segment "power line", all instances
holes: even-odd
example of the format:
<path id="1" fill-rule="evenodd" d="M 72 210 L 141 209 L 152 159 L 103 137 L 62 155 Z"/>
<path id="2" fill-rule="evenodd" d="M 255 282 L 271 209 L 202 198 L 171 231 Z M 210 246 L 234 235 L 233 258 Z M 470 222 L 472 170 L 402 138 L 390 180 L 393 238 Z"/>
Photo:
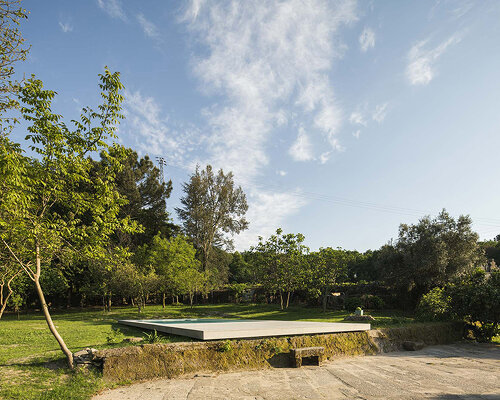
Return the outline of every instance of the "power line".
<path id="1" fill-rule="evenodd" d="M 416 217 L 423 217 L 433 213 L 423 210 L 397 206 L 387 205 L 365 201 L 355 200 L 338 196 L 334 196 L 316 192 L 293 189 L 288 188 L 281 185 L 269 183 L 264 184 L 253 179 L 249 179 L 246 181 L 255 187 L 264 189 L 285 191 L 292 196 L 304 199 L 326 202 L 332 204 L 381 212 Z M 500 218 L 471 217 L 476 225 L 485 227 L 484 230 L 493 231 L 500 228 Z M 185 171 L 187 167 L 177 166 L 169 163 L 169 166 Z"/>

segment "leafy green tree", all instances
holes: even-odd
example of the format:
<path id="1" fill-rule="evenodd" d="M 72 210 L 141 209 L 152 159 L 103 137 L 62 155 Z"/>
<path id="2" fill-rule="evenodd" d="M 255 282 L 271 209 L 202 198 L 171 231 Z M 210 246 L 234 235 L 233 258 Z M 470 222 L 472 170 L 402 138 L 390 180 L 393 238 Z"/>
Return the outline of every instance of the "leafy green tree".
<path id="1" fill-rule="evenodd" d="M 447 295 L 451 298 L 450 307 L 455 315 L 469 323 L 473 328 L 476 338 L 481 341 L 491 341 L 492 338 L 500 333 L 500 271 L 495 271 L 490 274 L 486 274 L 484 270 L 478 269 L 473 272 L 462 277 L 451 284 L 446 290 Z"/>
<path id="2" fill-rule="evenodd" d="M 180 287 L 182 292 L 188 295 L 190 302 L 191 307 L 193 306 L 194 298 L 197 291 L 202 291 L 205 285 L 206 277 L 206 273 L 195 268 L 190 267 L 182 271 L 179 277 L 180 283 Z"/>
<path id="3" fill-rule="evenodd" d="M 335 249 L 329 247 L 327 248 L 320 248 L 319 251 L 311 253 L 308 257 L 309 262 L 308 283 L 309 287 L 320 291 L 322 299 L 323 311 L 326 312 L 327 302 L 328 297 L 334 286 L 344 279 L 347 275 L 348 265 L 355 260 L 354 252 L 350 252 L 339 248 Z"/>
<path id="4" fill-rule="evenodd" d="M 196 250 L 187 238 L 181 235 L 167 239 L 161 236 L 161 234 L 157 234 L 153 239 L 151 244 L 148 248 L 144 264 L 149 265 L 153 268 L 159 279 L 159 288 L 162 294 L 163 302 L 163 308 L 165 308 L 165 299 L 166 295 L 177 296 L 185 293 L 185 279 L 184 275 L 188 269 L 199 270 L 199 266 L 200 262 L 196 259 Z"/>
<path id="5" fill-rule="evenodd" d="M 444 288 L 439 287 L 435 287 L 423 296 L 419 302 L 416 311 L 417 316 L 421 319 L 428 320 L 443 320 L 451 318 L 451 298 Z"/>
<path id="6" fill-rule="evenodd" d="M 25 41 L 19 28 L 21 21 L 28 18 L 28 14 L 26 10 L 22 8 L 20 0 L 0 0 L 0 115 L 3 115 L 5 111 L 18 105 L 17 94 L 20 85 L 12 79 L 15 71 L 14 67 L 17 62 L 25 60 L 29 49 L 24 43 Z"/>
<path id="7" fill-rule="evenodd" d="M 38 157 L 27 159 L 18 155 L 10 176 L 9 198 L 0 202 L 0 238 L 4 247 L 19 264 L 34 283 L 47 324 L 67 358 L 69 367 L 73 368 L 73 356 L 53 323 L 40 281 L 41 273 L 54 258 L 77 254 L 83 257 L 93 258 L 103 253 L 108 237 L 117 230 L 133 232 L 137 226 L 127 219 L 121 220 L 117 216 L 124 201 L 115 188 L 115 172 L 122 160 L 106 151 L 110 147 L 105 140 L 115 136 L 116 125 L 121 117 L 120 111 L 123 98 L 120 92 L 122 88 L 118 73 L 112 73 L 106 68 L 104 74 L 100 75 L 100 86 L 103 103 L 96 109 L 84 108 L 80 121 L 73 121 L 76 129 L 70 130 L 60 116 L 52 112 L 51 103 L 55 95 L 53 91 L 43 89 L 43 83 L 32 76 L 21 89 L 22 112 L 24 119 L 30 123 L 26 139 L 31 141 L 30 148 Z M 95 152 L 101 152 L 113 168 L 105 168 L 99 175 L 92 174 L 93 161 L 88 156 Z M 8 159 L 8 155 L 0 154 L 0 160 Z M 18 198 L 14 207 L 11 198 Z"/>
<path id="8" fill-rule="evenodd" d="M 410 295 L 413 306 L 417 303 L 421 296 L 432 288 L 438 286 L 443 286 L 452 279 L 474 269 L 485 262 L 483 254 L 478 243 L 478 235 L 472 229 L 472 220 L 467 216 L 461 216 L 455 220 L 444 209 L 436 218 L 424 217 L 415 225 L 400 224 L 399 236 L 395 245 L 389 244 L 382 249 L 379 258 L 385 273 L 386 280 L 400 290 L 404 298 Z"/>
<path id="9" fill-rule="evenodd" d="M 118 264 L 111 271 L 110 287 L 116 294 L 133 299 L 138 308 L 138 312 L 141 313 L 145 307 L 149 294 L 154 293 L 157 289 L 159 277 L 158 277 L 151 268 L 145 269 L 141 269 L 139 268 L 128 260 Z"/>
<path id="10" fill-rule="evenodd" d="M 194 174 L 191 175 L 189 182 L 183 185 L 184 197 L 181 198 L 182 208 L 176 208 L 179 217 L 183 222 L 183 227 L 186 234 L 192 238 L 195 246 L 200 251 L 202 265 L 205 272 L 216 266 L 212 259 L 214 248 L 231 247 L 232 241 L 228 235 L 238 234 L 249 226 L 244 216 L 248 208 L 245 195 L 241 187 L 235 187 L 232 173 L 224 174 L 222 169 L 215 175 L 212 166 L 208 165 L 203 171 L 197 166 Z"/>
<path id="11" fill-rule="evenodd" d="M 242 253 L 238 252 L 233 253 L 231 261 L 229 264 L 229 274 L 231 282 L 242 283 L 258 283 L 258 272 L 253 259 L 252 258 L 252 252 L 247 251 Z"/>
<path id="12" fill-rule="evenodd" d="M 271 235 L 265 242 L 260 236 L 258 245 L 251 249 L 260 256 L 260 280 L 264 287 L 269 291 L 279 293 L 281 309 L 288 308 L 291 293 L 303 286 L 305 277 L 305 266 L 306 258 L 303 256 L 310 250 L 303 244 L 305 237 L 301 234 L 283 234 L 282 228 L 278 228 L 275 235 Z"/>

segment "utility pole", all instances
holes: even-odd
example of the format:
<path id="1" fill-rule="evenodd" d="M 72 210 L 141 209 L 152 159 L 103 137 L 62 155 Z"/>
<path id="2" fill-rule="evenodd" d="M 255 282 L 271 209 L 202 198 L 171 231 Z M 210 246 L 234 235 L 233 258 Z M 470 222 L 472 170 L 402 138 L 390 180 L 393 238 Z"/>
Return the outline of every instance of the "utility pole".
<path id="1" fill-rule="evenodd" d="M 156 159 L 159 165 L 160 175 L 160 179 L 162 183 L 165 183 L 164 178 L 164 173 L 163 166 L 165 166 L 167 165 L 166 161 L 164 157 L 157 156 Z"/>

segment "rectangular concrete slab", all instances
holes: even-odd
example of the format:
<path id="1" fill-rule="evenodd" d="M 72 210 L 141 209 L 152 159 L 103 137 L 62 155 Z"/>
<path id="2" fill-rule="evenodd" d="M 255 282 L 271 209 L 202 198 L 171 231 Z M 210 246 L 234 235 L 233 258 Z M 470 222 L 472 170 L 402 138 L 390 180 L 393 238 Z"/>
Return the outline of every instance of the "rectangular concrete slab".
<path id="1" fill-rule="evenodd" d="M 165 333 L 189 337 L 202 340 L 207 340 L 285 336 L 290 336 L 312 334 L 324 334 L 344 332 L 365 331 L 370 330 L 370 324 L 366 323 L 339 323 L 296 321 L 256 320 L 203 319 L 163 319 L 161 320 L 119 320 L 118 323 L 122 324 L 150 330 L 154 330 Z"/>

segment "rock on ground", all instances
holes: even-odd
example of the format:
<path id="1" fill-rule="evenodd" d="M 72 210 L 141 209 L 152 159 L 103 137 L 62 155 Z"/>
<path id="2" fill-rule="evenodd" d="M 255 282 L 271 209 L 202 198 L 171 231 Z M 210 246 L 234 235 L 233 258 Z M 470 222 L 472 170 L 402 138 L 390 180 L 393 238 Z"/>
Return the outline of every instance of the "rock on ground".
<path id="1" fill-rule="evenodd" d="M 415 399 L 458 400 L 468 399 L 483 400 L 500 400 L 500 346 L 489 344 L 464 344 L 433 346 L 418 351 L 390 353 L 374 356 L 345 358 L 324 363 L 321 367 L 303 367 L 299 369 L 290 369 L 286 368 L 232 373 L 199 375 L 194 377 L 169 380 L 160 380 L 137 384 L 108 391 L 96 396 L 93 400 L 144 400 L 239 399 L 243 400 L 256 399 L 396 399 L 411 400 Z"/>

